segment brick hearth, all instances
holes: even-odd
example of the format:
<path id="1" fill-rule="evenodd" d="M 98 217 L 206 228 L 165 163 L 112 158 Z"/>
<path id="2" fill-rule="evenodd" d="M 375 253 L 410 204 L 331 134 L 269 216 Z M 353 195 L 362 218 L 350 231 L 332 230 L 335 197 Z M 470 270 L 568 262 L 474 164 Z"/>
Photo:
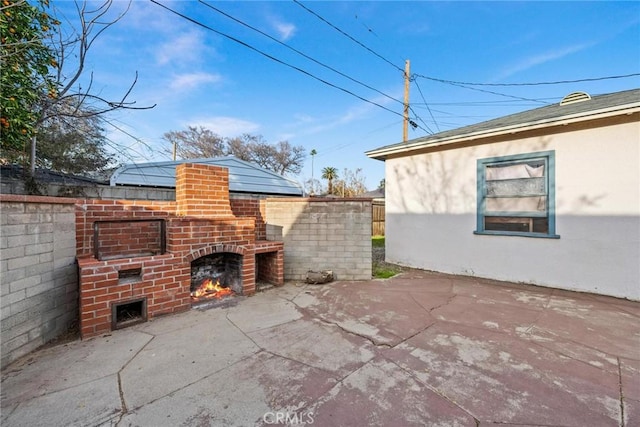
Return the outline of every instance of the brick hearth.
<path id="1" fill-rule="evenodd" d="M 176 167 L 176 202 L 164 202 L 113 200 L 83 200 L 76 205 L 77 228 L 76 232 L 80 287 L 80 330 L 82 338 L 86 338 L 108 332 L 112 329 L 114 306 L 143 301 L 141 305 L 146 312 L 140 317 L 145 320 L 161 315 L 183 311 L 191 308 L 190 283 L 191 262 L 201 257 L 217 253 L 231 253 L 241 255 L 242 294 L 250 295 L 255 292 L 256 279 L 279 285 L 283 284 L 283 242 L 255 239 L 265 236 L 264 225 L 258 204 L 249 217 L 246 201 L 240 201 L 238 206 L 234 207 L 228 192 L 228 170 L 217 166 L 196 164 L 183 164 Z M 237 217 L 233 212 L 244 212 Z"/>

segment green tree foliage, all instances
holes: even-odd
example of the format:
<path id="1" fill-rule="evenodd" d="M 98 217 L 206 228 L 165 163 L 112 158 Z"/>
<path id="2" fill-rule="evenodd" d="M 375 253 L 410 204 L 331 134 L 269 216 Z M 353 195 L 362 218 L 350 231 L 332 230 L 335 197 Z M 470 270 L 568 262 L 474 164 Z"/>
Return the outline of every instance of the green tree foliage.
<path id="1" fill-rule="evenodd" d="M 322 173 L 321 177 L 322 179 L 326 179 L 328 182 L 328 189 L 327 194 L 331 195 L 335 193 L 334 192 L 333 181 L 338 178 L 338 172 L 336 168 L 334 167 L 326 167 L 322 169 Z"/>
<path id="2" fill-rule="evenodd" d="M 58 66 L 53 54 L 46 41 L 61 23 L 47 14 L 48 0 L 41 0 L 30 2 L 22 0 L 2 0 L 0 11 L 0 37 L 1 41 L 0 64 L 1 73 L 0 82 L 0 120 L 2 157 L 12 159 L 18 152 L 24 152 L 30 138 L 34 133 L 38 118 L 33 107 L 44 97 L 56 98 L 57 94 L 57 86 L 53 77 L 49 74 L 50 68 Z"/>
<path id="3" fill-rule="evenodd" d="M 84 174 L 88 172 L 98 172 L 115 166 L 114 156 L 107 151 L 107 140 L 100 116 L 90 114 L 90 111 L 83 110 L 79 111 L 67 102 L 56 105 L 57 114 L 41 123 L 38 130 L 38 148 L 36 162 L 39 167 L 71 174 Z M 68 111 L 66 115 L 63 110 Z"/>

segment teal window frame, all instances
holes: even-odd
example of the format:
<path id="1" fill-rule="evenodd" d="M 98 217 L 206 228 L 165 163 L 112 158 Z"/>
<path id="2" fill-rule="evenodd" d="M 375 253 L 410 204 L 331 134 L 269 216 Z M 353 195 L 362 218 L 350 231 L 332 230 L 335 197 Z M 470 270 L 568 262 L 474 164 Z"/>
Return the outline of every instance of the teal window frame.
<path id="1" fill-rule="evenodd" d="M 483 235 L 513 236 L 557 239 L 561 237 L 556 234 L 555 189 L 555 151 L 546 151 L 479 159 L 477 161 L 477 224 L 474 234 Z M 492 212 L 492 216 L 498 216 L 518 218 L 531 218 L 538 217 L 547 218 L 547 232 L 532 232 L 497 230 L 485 230 L 485 217 L 489 216 L 486 210 L 487 192 L 486 167 L 498 165 L 503 166 L 513 165 L 532 161 L 543 161 L 545 165 L 544 186 L 546 194 L 545 213 L 535 212 Z M 527 197 L 526 193 L 521 197 Z"/>

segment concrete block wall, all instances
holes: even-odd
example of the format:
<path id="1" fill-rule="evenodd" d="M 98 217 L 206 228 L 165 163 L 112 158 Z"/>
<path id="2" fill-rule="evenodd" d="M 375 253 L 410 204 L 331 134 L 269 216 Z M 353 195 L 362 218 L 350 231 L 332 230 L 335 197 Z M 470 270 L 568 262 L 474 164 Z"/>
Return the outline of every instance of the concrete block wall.
<path id="1" fill-rule="evenodd" d="M 338 280 L 370 280 L 372 275 L 371 248 L 371 226 L 372 212 L 371 199 L 314 198 L 271 198 L 266 200 L 265 213 L 268 233 L 281 233 L 284 244 L 284 280 L 301 280 L 306 277 L 307 271 L 332 270 Z"/>
<path id="2" fill-rule="evenodd" d="M 1 293 L 0 302 L 1 324 L 1 363 L 2 367 L 66 332 L 77 318 L 78 302 L 78 284 L 77 279 L 75 225 L 75 199 L 56 198 L 36 196 L 0 195 L 0 273 Z"/>

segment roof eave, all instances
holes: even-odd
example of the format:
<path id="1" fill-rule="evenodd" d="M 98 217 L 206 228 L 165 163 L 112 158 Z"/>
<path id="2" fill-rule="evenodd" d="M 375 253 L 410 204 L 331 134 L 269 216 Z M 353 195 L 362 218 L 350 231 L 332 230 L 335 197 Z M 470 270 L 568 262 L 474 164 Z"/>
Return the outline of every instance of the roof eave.
<path id="1" fill-rule="evenodd" d="M 427 147 L 431 148 L 465 142 L 505 135 L 506 134 L 512 134 L 555 126 L 572 124 L 589 120 L 599 119 L 621 115 L 629 115 L 635 113 L 640 112 L 640 103 L 631 103 L 633 104 L 620 105 L 613 107 L 561 116 L 554 118 L 523 123 L 497 128 L 490 129 L 454 136 L 403 143 L 364 152 L 370 158 L 380 160 L 385 160 L 388 156 L 408 155 L 412 152 Z"/>

